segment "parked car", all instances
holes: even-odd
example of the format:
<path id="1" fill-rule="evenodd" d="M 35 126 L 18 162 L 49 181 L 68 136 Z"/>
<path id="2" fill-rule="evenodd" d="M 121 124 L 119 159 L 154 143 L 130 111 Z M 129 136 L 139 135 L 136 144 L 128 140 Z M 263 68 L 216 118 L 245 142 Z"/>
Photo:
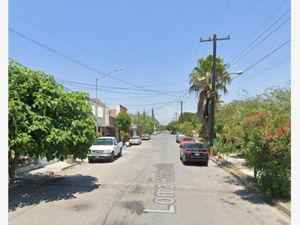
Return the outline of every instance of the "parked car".
<path id="1" fill-rule="evenodd" d="M 114 137 L 99 137 L 101 138 L 97 138 L 95 144 L 92 145 L 89 149 L 88 157 L 88 161 L 91 162 L 95 160 L 105 159 L 110 161 L 113 162 L 116 156 L 122 156 L 122 149 L 123 145 L 122 142 L 118 142 L 116 138 Z"/>
<path id="2" fill-rule="evenodd" d="M 150 140 L 151 138 L 150 134 L 145 133 L 147 134 L 142 134 L 142 135 L 141 139 L 144 140 Z"/>
<path id="3" fill-rule="evenodd" d="M 138 136 L 132 136 L 129 140 L 129 144 L 132 145 L 140 145 L 142 142 L 141 138 Z"/>
<path id="4" fill-rule="evenodd" d="M 180 140 L 179 147 L 182 148 L 183 147 L 185 143 L 190 142 L 194 142 L 196 141 L 192 138 L 194 137 L 186 136 L 184 138 L 183 136 Z"/>
<path id="5" fill-rule="evenodd" d="M 180 149 L 180 159 L 181 159 L 183 164 L 185 164 L 188 162 L 200 162 L 202 163 L 206 166 L 208 166 L 209 157 L 208 150 L 208 148 L 202 143 L 188 142 L 184 144 L 183 148 Z"/>
<path id="6" fill-rule="evenodd" d="M 181 138 L 185 137 L 185 135 L 183 134 L 177 134 L 176 137 L 176 142 L 179 143 Z"/>

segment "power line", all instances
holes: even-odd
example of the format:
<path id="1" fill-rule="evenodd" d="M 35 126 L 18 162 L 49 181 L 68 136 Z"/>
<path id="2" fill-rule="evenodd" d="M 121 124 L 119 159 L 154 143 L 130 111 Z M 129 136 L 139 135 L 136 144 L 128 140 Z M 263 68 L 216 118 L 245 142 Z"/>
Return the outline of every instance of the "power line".
<path id="1" fill-rule="evenodd" d="M 216 32 L 214 31 L 216 31 L 218 26 L 220 23 L 220 22 L 223 18 L 227 9 L 231 2 L 231 0 L 227 0 L 227 3 L 226 1 L 225 6 L 223 10 L 222 9 L 222 14 L 221 15 L 217 21 L 217 22 L 214 27 L 213 30 L 215 34 Z"/>
<path id="2" fill-rule="evenodd" d="M 74 63 L 84 67 L 93 72 L 98 73 L 96 74 L 101 74 L 105 75 L 105 73 L 104 72 L 94 68 L 78 60 L 63 53 L 54 49 L 49 47 L 46 45 L 42 43 L 32 39 L 27 36 L 23 35 L 22 33 L 18 32 L 12 28 L 9 28 L 9 32 L 10 31 L 26 40 L 52 52 L 62 57 L 63 58 L 67 59 L 73 62 Z"/>
<path id="3" fill-rule="evenodd" d="M 286 4 L 286 0 L 283 0 L 275 10 L 271 12 L 271 13 L 263 22 L 256 30 L 252 35 L 251 37 L 245 40 L 242 44 L 240 44 L 238 48 L 235 52 L 237 52 L 241 49 L 244 44 L 248 42 L 251 38 L 252 37 L 256 35 L 258 32 L 272 17 L 284 4 L 285 2 Z"/>
<path id="4" fill-rule="evenodd" d="M 49 47 L 46 45 L 42 43 L 32 39 L 21 33 L 16 31 L 12 28 L 9 28 L 10 31 L 26 40 L 35 44 L 56 54 L 62 57 L 71 61 L 76 64 L 84 67 L 89 70 L 98 74 L 102 74 L 105 75 L 105 73 L 97 69 L 82 62 L 59 51 Z M 141 86 L 125 81 L 121 79 L 111 76 L 107 78 L 119 81 L 128 85 L 136 87 L 142 89 L 147 90 Z M 172 95 L 166 94 L 161 92 L 162 91 L 155 91 L 163 95 L 174 96 Z"/>
<path id="5" fill-rule="evenodd" d="M 10 14 L 22 21 L 28 24 L 53 36 L 64 41 L 69 44 L 80 48 L 89 52 L 93 54 L 101 57 L 113 63 L 113 60 L 101 54 L 93 49 L 87 47 L 82 45 L 79 43 L 68 39 L 54 32 L 49 30 L 42 26 L 34 23 L 24 18 L 14 14 L 10 12 L 9 14 Z M 117 63 L 117 64 L 121 66 L 126 67 L 125 65 Z"/>
<path id="6" fill-rule="evenodd" d="M 234 61 L 234 60 L 246 51 L 247 51 L 248 48 L 252 45 L 258 40 L 267 32 L 277 23 L 288 13 L 290 12 L 290 9 L 289 9 L 286 11 L 275 21 L 261 33 L 257 36 L 255 40 L 254 40 L 250 43 L 239 53 L 230 60 L 230 62 Z"/>
<path id="7" fill-rule="evenodd" d="M 290 39 L 286 41 L 285 42 L 275 49 L 273 50 L 269 53 L 254 63 L 246 68 L 244 71 L 245 72 L 249 70 L 266 59 L 267 58 L 274 54 L 276 52 L 290 42 Z"/>
<path id="8" fill-rule="evenodd" d="M 258 46 L 262 43 L 269 37 L 278 30 L 285 24 L 289 21 L 290 21 L 290 17 L 289 16 L 286 20 L 277 27 L 270 33 L 266 36 L 259 42 L 250 49 L 247 51 L 242 55 L 231 63 L 230 66 L 234 65 L 235 64 L 247 55 L 252 51 Z"/>
<path id="9" fill-rule="evenodd" d="M 237 22 L 229 33 L 230 37 L 232 34 L 243 21 L 248 17 L 250 13 L 254 8 L 256 5 L 258 1 L 259 0 L 256 0 L 252 5 L 247 11 L 246 13 L 242 15 L 241 19 L 237 20 L 239 21 Z"/>
<path id="10" fill-rule="evenodd" d="M 101 85 L 98 87 L 107 88 L 117 89 L 126 90 L 132 90 L 144 92 L 156 92 L 161 90 L 147 89 L 138 89 L 125 87 L 109 86 Z M 95 88 L 95 84 L 79 82 L 64 80 L 56 79 L 59 81 L 63 83 L 67 83 L 76 84 L 78 85 L 87 86 Z M 165 92 L 172 93 L 176 93 L 180 90 L 165 90 Z M 184 89 L 181 91 L 188 91 L 188 89 Z"/>
<path id="11" fill-rule="evenodd" d="M 259 72 L 254 74 L 255 75 L 249 76 L 245 79 L 244 79 L 236 84 L 234 85 L 233 86 L 233 87 L 243 83 L 248 80 L 253 78 L 261 74 L 274 68 L 290 60 L 290 57 L 289 57 L 285 59 L 272 65 L 273 66 L 268 67 L 263 70 Z"/>

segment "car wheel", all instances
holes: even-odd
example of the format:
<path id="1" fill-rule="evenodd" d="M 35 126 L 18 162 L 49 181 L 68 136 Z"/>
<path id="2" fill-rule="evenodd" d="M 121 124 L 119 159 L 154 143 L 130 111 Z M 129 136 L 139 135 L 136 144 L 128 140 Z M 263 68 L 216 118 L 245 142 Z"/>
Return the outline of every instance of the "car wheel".
<path id="1" fill-rule="evenodd" d="M 204 162 L 203 165 L 207 167 L 208 165 L 208 161 L 206 162 Z"/>
<path id="2" fill-rule="evenodd" d="M 120 149 L 120 151 L 118 155 L 120 158 L 122 155 L 122 149 Z"/>
<path id="3" fill-rule="evenodd" d="M 186 157 L 182 157 L 182 162 L 185 166 L 187 163 L 187 162 L 185 158 Z"/>
<path id="4" fill-rule="evenodd" d="M 113 153 L 112 151 L 111 156 L 109 161 L 112 162 L 114 161 L 114 151 Z"/>
<path id="5" fill-rule="evenodd" d="M 92 163 L 94 161 L 90 158 L 88 158 L 88 163 Z"/>

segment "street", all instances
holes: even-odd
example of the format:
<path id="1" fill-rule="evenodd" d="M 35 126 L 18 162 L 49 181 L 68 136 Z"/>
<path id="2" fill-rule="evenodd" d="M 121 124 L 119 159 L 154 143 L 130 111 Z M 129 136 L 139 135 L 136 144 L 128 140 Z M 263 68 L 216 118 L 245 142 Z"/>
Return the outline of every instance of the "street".
<path id="1" fill-rule="evenodd" d="M 13 189 L 10 193 L 9 214 L 9 224 L 14 225 L 77 225 L 147 225 L 200 225 L 226 225 L 241 224 L 250 225 L 259 224 L 263 225 L 290 224 L 290 218 L 275 208 L 271 207 L 255 196 L 251 194 L 240 185 L 235 178 L 211 161 L 207 167 L 196 164 L 183 165 L 179 158 L 179 148 L 174 135 L 160 134 L 148 141 L 144 141 L 141 145 L 128 147 L 121 158 L 117 158 L 113 163 L 103 162 L 90 163 L 86 161 L 82 164 L 61 172 L 60 176 L 48 181 Z"/>

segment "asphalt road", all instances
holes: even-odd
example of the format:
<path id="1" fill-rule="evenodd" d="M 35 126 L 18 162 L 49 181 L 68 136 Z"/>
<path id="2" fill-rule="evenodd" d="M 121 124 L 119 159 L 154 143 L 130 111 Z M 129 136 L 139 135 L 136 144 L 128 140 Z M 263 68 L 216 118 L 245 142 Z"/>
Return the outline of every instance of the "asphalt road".
<path id="1" fill-rule="evenodd" d="M 9 225 L 98 225 L 191 225 L 249 225 L 278 225 L 290 224 L 290 218 L 275 208 L 268 205 L 257 197 L 252 195 L 239 184 L 236 179 L 210 161 L 208 167 L 193 164 L 184 166 L 179 159 L 179 148 L 174 135 L 162 134 L 152 137 L 151 141 L 145 141 L 139 146 L 133 146 L 124 151 L 123 156 L 112 163 L 103 162 L 90 164 L 86 162 L 81 165 L 71 168 L 63 172 L 58 177 L 32 184 L 28 183 L 16 188 L 10 192 L 9 213 Z"/>

